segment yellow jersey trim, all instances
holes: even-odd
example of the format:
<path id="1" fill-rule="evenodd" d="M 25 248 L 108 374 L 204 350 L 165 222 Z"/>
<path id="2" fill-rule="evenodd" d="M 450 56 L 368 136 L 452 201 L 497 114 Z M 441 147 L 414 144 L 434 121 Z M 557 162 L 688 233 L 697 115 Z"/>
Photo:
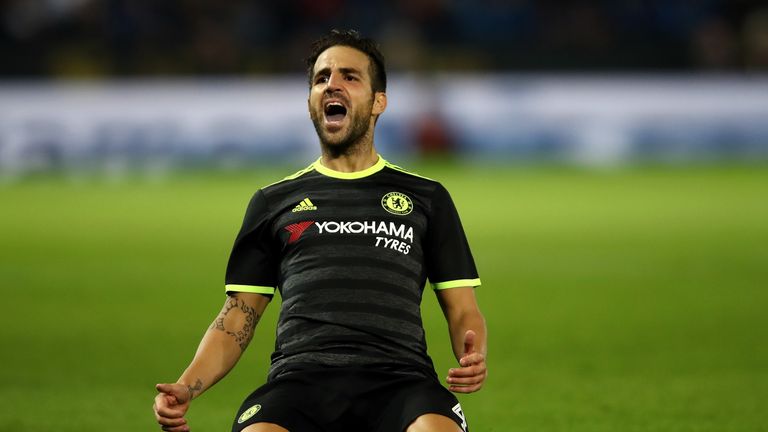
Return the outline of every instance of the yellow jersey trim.
<path id="1" fill-rule="evenodd" d="M 227 293 L 234 292 L 239 292 L 254 293 L 261 294 L 274 295 L 276 289 L 274 287 L 260 286 L 243 285 L 235 284 L 228 284 L 224 286 Z"/>
<path id="2" fill-rule="evenodd" d="M 315 169 L 314 164 L 311 165 L 301 170 L 282 179 L 267 185 L 261 188 L 263 189 L 267 187 L 272 186 L 277 184 L 288 180 L 292 180 L 301 176 L 302 175 Z"/>
<path id="3" fill-rule="evenodd" d="M 440 282 L 433 282 L 432 286 L 434 290 L 439 290 L 455 288 L 462 287 L 477 287 L 481 285 L 481 282 L 479 278 L 474 279 L 465 279 L 448 281 Z"/>
<path id="4" fill-rule="evenodd" d="M 394 170 L 410 175 L 428 180 L 432 181 L 436 181 L 435 180 L 415 173 L 407 170 L 399 166 L 393 164 L 389 162 L 385 162 L 386 166 Z"/>
<path id="5" fill-rule="evenodd" d="M 347 173 L 334 170 L 324 166 L 321 162 L 321 157 L 313 163 L 312 167 L 320 173 L 329 177 L 347 180 L 360 179 L 371 175 L 383 169 L 388 163 L 379 155 L 377 155 L 378 159 L 374 165 L 364 170 L 360 171 Z"/>
<path id="6" fill-rule="evenodd" d="M 322 165 L 320 158 L 307 167 L 268 185 L 265 186 L 261 189 L 289 180 L 295 179 L 313 170 L 315 170 L 322 174 L 330 177 L 348 180 L 363 178 L 373 174 L 387 167 L 400 172 L 417 177 L 433 181 L 433 179 L 420 175 L 393 164 L 387 161 L 379 155 L 377 155 L 378 159 L 374 165 L 364 170 L 356 172 L 349 173 L 337 171 Z"/>

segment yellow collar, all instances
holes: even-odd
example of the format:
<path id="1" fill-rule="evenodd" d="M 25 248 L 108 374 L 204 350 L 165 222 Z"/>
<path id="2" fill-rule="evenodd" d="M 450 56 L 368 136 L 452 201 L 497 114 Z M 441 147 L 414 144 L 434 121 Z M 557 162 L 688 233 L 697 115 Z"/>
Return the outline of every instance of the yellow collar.
<path id="1" fill-rule="evenodd" d="M 361 171 L 353 172 L 342 172 L 331 169 L 322 165 L 320 157 L 311 165 L 320 173 L 327 176 L 340 179 L 348 180 L 364 178 L 373 174 L 383 169 L 387 162 L 378 154 L 378 160 L 374 165 Z"/>

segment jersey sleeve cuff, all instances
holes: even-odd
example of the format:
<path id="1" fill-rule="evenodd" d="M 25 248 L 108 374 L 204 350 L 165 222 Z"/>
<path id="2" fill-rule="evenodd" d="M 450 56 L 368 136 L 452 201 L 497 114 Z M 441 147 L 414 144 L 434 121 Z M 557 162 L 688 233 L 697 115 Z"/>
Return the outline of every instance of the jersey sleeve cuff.
<path id="1" fill-rule="evenodd" d="M 432 286 L 434 290 L 440 290 L 453 288 L 464 287 L 477 287 L 481 285 L 481 282 L 479 278 L 473 279 L 464 279 L 447 281 L 439 282 L 433 282 Z"/>
<path id="2" fill-rule="evenodd" d="M 227 294 L 235 292 L 241 292 L 262 294 L 269 295 L 274 295 L 275 291 L 275 287 L 259 286 L 249 285 L 229 284 L 225 284 L 225 290 Z"/>

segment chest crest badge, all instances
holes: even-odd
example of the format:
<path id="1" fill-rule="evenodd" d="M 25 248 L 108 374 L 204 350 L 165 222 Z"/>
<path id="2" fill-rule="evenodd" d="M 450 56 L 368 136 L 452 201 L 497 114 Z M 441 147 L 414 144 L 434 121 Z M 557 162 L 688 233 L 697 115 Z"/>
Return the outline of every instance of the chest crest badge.
<path id="1" fill-rule="evenodd" d="M 407 215 L 411 213 L 413 209 L 413 201 L 406 195 L 399 192 L 389 192 L 382 197 L 381 204 L 384 209 L 391 214 L 400 215 Z"/>

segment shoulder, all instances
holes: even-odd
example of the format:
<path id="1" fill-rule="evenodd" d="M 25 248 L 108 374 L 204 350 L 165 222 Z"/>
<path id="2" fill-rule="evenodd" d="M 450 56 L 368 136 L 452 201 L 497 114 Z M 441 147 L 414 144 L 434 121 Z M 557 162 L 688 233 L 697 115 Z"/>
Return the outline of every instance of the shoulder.
<path id="1" fill-rule="evenodd" d="M 260 188 L 256 193 L 263 195 L 265 201 L 269 203 L 279 203 L 288 198 L 306 189 L 312 185 L 316 185 L 318 181 L 322 182 L 322 176 L 317 170 L 317 161 L 304 168 L 277 181 Z"/>
<path id="2" fill-rule="evenodd" d="M 249 213 L 265 215 L 273 209 L 274 203 L 279 202 L 282 198 L 295 192 L 307 183 L 302 181 L 310 177 L 315 173 L 314 164 L 285 177 L 282 179 L 259 188 L 252 195 L 249 204 Z"/>
<path id="3" fill-rule="evenodd" d="M 443 184 L 439 181 L 419 174 L 388 162 L 385 167 L 386 174 L 390 178 L 384 181 L 394 186 L 397 185 L 396 190 L 408 193 L 426 210 L 428 214 L 432 214 L 437 210 L 451 205 L 452 200 L 449 193 Z"/>
<path id="4" fill-rule="evenodd" d="M 414 189 L 423 195 L 430 196 L 438 189 L 445 189 L 440 182 L 434 179 L 422 175 L 389 162 L 385 162 L 384 172 L 389 176 L 391 181 L 396 182 L 408 188 Z"/>
<path id="5" fill-rule="evenodd" d="M 312 174 L 316 172 L 315 167 L 315 163 L 314 163 L 302 169 L 275 182 L 269 184 L 260 188 L 260 191 L 268 195 L 282 190 L 288 188 L 294 187 L 299 184 L 300 184 L 302 179 L 312 176 Z"/>
<path id="6" fill-rule="evenodd" d="M 415 181 L 420 181 L 424 183 L 440 183 L 435 180 L 406 169 L 400 166 L 394 164 L 388 161 L 385 161 L 385 167 L 388 171 L 398 175 L 411 178 Z"/>

